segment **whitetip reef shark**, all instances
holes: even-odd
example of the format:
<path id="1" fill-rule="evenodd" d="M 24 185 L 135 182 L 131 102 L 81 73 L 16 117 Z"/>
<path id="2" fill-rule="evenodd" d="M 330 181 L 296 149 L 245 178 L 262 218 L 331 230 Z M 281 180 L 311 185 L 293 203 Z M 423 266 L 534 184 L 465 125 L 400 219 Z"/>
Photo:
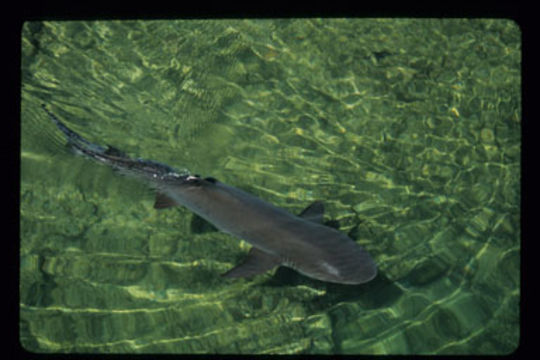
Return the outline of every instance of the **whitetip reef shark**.
<path id="1" fill-rule="evenodd" d="M 373 279 L 377 273 L 376 264 L 368 252 L 346 235 L 323 224 L 324 205 L 318 201 L 314 202 L 297 216 L 239 189 L 223 183 L 211 177 L 202 178 L 155 161 L 129 157 L 123 152 L 111 146 L 101 146 L 90 142 L 69 128 L 42 104 L 43 109 L 65 136 L 69 145 L 76 153 L 105 164 L 125 175 L 143 180 L 156 189 L 155 209 L 160 209 L 176 206 L 184 206 L 214 225 L 220 230 L 245 240 L 252 245 L 245 261 L 222 275 L 228 278 L 249 277 L 260 274 L 279 266 L 289 267 L 308 277 L 327 282 L 355 285 L 365 283 Z"/>

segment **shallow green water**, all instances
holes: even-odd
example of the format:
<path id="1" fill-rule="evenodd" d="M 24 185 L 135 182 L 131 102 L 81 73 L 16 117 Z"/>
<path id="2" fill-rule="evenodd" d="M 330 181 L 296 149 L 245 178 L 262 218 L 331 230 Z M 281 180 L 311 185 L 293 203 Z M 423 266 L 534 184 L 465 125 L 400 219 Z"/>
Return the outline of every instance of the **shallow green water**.
<path id="1" fill-rule="evenodd" d="M 505 354 L 515 349 L 519 342 L 520 256 L 521 38 L 517 24 L 504 20 L 461 20 L 294 19 L 269 20 L 78 22 L 28 22 L 22 29 L 20 339 L 25 349 L 35 352 L 402 354 Z M 69 125 L 96 143 L 113 145 L 132 155 L 152 159 L 240 187 L 296 213 L 314 200 L 324 200 L 330 218 L 374 256 L 381 271 L 377 279 L 360 286 L 328 285 L 282 269 L 250 279 L 225 280 L 218 276 L 242 260 L 250 245 L 228 235 L 195 226 L 191 213 L 183 209 L 153 210 L 153 195 L 145 186 L 118 176 L 108 169 L 71 154 L 39 105 L 44 102 Z"/>

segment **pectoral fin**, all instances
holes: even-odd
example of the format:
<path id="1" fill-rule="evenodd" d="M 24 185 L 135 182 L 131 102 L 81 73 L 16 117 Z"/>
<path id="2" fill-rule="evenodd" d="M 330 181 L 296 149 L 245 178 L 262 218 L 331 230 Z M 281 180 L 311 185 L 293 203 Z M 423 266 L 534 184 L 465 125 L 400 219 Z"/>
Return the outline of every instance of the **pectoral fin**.
<path id="1" fill-rule="evenodd" d="M 245 261 L 241 264 L 221 275 L 228 278 L 244 277 L 248 277 L 263 273 L 271 269 L 280 264 L 279 258 L 264 252 L 254 247 L 252 247 Z"/>

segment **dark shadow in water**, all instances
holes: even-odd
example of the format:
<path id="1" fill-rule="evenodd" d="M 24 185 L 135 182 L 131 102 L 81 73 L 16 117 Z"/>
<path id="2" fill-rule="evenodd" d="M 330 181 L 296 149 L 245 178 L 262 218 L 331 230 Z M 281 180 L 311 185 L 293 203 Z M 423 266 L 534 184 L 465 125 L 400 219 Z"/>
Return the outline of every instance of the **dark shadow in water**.
<path id="1" fill-rule="evenodd" d="M 346 285 L 323 282 L 306 277 L 289 268 L 280 267 L 272 278 L 265 282 L 262 286 L 282 287 L 304 285 L 321 290 L 327 290 L 324 295 L 304 304 L 307 314 L 326 313 L 329 317 L 332 329 L 330 333 L 333 341 L 332 353 L 342 353 L 342 340 L 348 337 L 342 332 L 350 330 L 345 325 L 352 319 L 356 319 L 363 310 L 383 308 L 390 306 L 399 299 L 403 292 L 400 288 L 383 273 L 379 271 L 375 279 L 365 284 L 357 285 Z M 348 306 L 333 306 L 344 302 L 355 304 L 360 304 L 362 307 Z"/>
<path id="2" fill-rule="evenodd" d="M 273 277 L 262 284 L 262 286 L 274 287 L 283 286 L 282 287 L 304 285 L 320 290 L 326 290 L 326 294 L 314 300 L 307 307 L 314 311 L 320 311 L 332 306 L 340 302 L 360 302 L 367 309 L 372 309 L 385 307 L 389 306 L 393 303 L 402 295 L 403 291 L 390 280 L 386 276 L 383 272 L 379 272 L 375 279 L 365 284 L 355 285 L 348 285 L 331 283 L 315 280 L 302 275 L 294 270 L 284 267 L 280 267 L 276 271 Z"/>

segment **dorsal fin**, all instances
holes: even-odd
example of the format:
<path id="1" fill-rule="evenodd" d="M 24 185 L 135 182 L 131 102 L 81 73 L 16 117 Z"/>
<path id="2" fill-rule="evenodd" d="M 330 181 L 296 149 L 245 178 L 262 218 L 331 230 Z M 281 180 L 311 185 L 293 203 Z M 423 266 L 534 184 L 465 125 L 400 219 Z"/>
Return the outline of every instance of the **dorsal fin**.
<path id="1" fill-rule="evenodd" d="M 166 208 L 173 207 L 178 205 L 173 199 L 162 193 L 158 192 L 157 191 L 154 206 L 155 209 L 161 209 Z"/>
<path id="2" fill-rule="evenodd" d="M 316 223 L 323 224 L 324 210 L 324 206 L 322 202 L 320 201 L 315 201 L 303 210 L 299 215 L 299 217 L 301 217 L 309 221 L 315 222 Z"/>

